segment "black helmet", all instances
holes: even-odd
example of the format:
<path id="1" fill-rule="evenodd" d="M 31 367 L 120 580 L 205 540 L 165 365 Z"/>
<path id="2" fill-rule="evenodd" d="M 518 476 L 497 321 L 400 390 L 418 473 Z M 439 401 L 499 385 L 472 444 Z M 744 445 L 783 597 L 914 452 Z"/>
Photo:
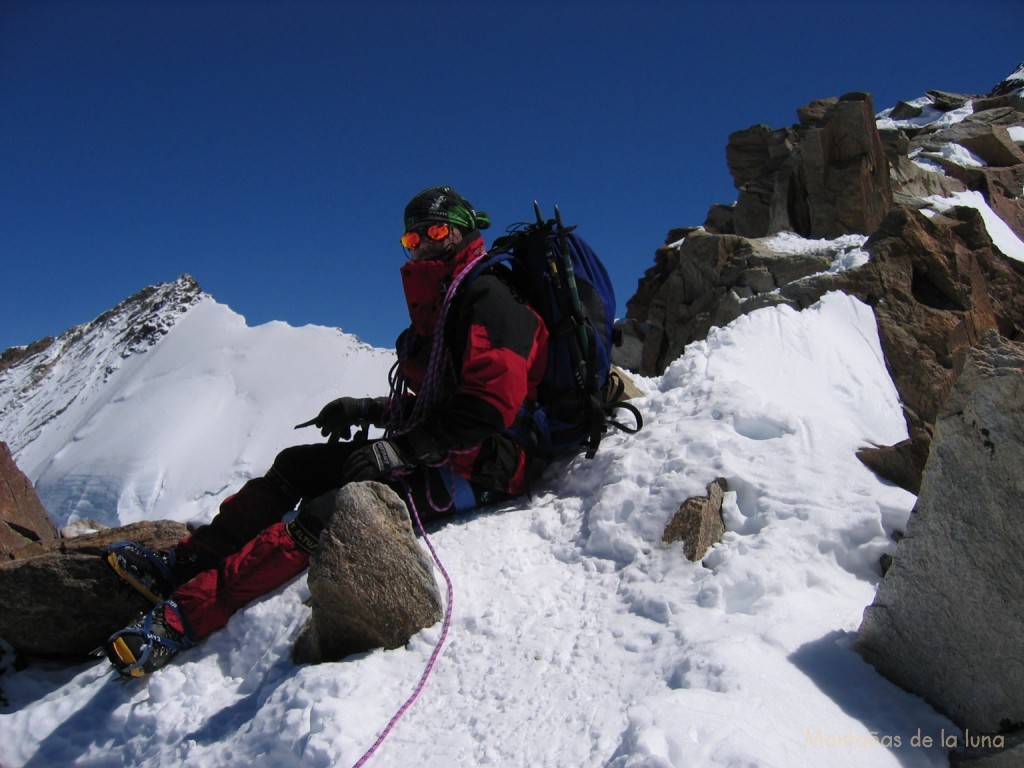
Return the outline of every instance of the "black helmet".
<path id="1" fill-rule="evenodd" d="M 404 231 L 409 231 L 423 222 L 441 222 L 455 226 L 465 232 L 477 229 L 486 229 L 490 224 L 490 220 L 485 212 L 475 210 L 465 198 L 452 188 L 447 186 L 436 186 L 425 189 L 412 198 L 405 208 L 404 215 Z"/>

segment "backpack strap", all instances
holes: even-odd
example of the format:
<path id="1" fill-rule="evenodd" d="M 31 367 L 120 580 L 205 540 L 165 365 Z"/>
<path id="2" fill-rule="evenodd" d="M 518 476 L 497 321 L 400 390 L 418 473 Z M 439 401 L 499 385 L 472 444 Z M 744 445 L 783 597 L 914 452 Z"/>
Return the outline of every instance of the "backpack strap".
<path id="1" fill-rule="evenodd" d="M 510 262 L 513 258 L 511 254 L 508 250 L 503 250 L 495 251 L 491 250 L 486 257 L 470 270 L 464 281 L 464 286 L 470 283 L 488 269 L 502 262 Z"/>
<path id="2" fill-rule="evenodd" d="M 603 409 L 605 416 L 605 422 L 609 425 L 628 434 L 637 434 L 643 427 L 643 418 L 638 408 L 630 403 L 626 402 L 616 402 L 605 405 Z M 612 414 L 618 410 L 627 410 L 634 418 L 635 422 L 633 426 L 629 426 L 613 418 Z"/>
<path id="3" fill-rule="evenodd" d="M 604 393 L 604 404 L 602 408 L 606 424 L 628 434 L 637 434 L 643 427 L 643 418 L 638 408 L 623 399 L 626 387 L 625 382 L 619 372 L 613 367 L 609 373 Z M 634 424 L 630 426 L 616 419 L 614 414 L 622 409 L 633 415 Z"/>

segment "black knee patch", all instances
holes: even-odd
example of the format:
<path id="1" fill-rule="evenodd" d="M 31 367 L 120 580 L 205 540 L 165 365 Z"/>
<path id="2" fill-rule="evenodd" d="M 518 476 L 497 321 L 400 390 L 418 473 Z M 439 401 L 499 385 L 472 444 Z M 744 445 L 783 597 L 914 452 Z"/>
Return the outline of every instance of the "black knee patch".
<path id="1" fill-rule="evenodd" d="M 334 512 L 336 493 L 332 491 L 313 500 L 300 505 L 297 515 L 286 527 L 287 531 L 301 548 L 308 553 L 312 553 L 318 545 L 319 539 Z"/>
<path id="2" fill-rule="evenodd" d="M 297 517 L 285 525 L 287 532 L 299 548 L 308 554 L 313 554 L 316 550 L 318 546 L 320 533 L 322 532 L 322 527 L 318 530 L 314 531 L 307 528 L 299 517 Z"/>

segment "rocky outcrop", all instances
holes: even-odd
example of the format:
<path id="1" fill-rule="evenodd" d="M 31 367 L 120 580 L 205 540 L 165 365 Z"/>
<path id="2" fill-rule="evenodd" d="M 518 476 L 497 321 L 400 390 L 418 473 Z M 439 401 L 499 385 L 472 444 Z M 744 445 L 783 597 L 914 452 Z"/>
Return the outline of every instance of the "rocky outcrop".
<path id="1" fill-rule="evenodd" d="M 896 207 L 862 246 L 871 259 L 859 268 L 833 273 L 825 271 L 836 255 L 835 249 L 784 256 L 772 253 L 766 241 L 694 231 L 680 242 L 658 250 L 656 267 L 649 271 L 629 304 L 623 334 L 637 341 L 632 359 L 616 361 L 645 375 L 658 375 L 693 341 L 703 339 L 711 328 L 766 306 L 784 304 L 803 310 L 829 291 L 840 290 L 856 295 L 875 309 L 887 362 L 908 413 L 908 426 L 927 432 L 958 371 L 964 353 L 987 329 L 996 328 L 1007 338 L 1024 338 L 1024 265 L 1001 256 L 994 248 L 978 212 L 970 208 L 957 208 L 929 219 L 911 207 Z"/>
<path id="2" fill-rule="evenodd" d="M 620 326 L 625 342 L 616 351 L 616 363 L 645 375 L 660 375 L 668 364 L 681 355 L 687 344 L 705 337 L 712 327 L 724 325 L 741 315 L 779 301 L 778 289 L 791 282 L 826 270 L 833 259 L 830 253 L 809 253 L 783 258 L 775 254 L 761 241 L 730 235 L 712 235 L 700 230 L 691 230 L 682 240 L 658 249 L 655 266 L 647 271 L 635 294 L 627 304 L 627 318 Z"/>
<path id="3" fill-rule="evenodd" d="M 311 560 L 308 578 L 313 614 L 295 644 L 293 656 L 296 663 L 315 663 L 338 660 L 351 654 L 381 647 L 389 649 L 403 646 L 416 632 L 441 620 L 441 600 L 433 574 L 432 564 L 417 542 L 405 503 L 392 489 L 379 483 L 368 482 L 351 484 L 317 499 L 312 503 L 329 507 L 317 516 L 330 521 Z"/>
<path id="4" fill-rule="evenodd" d="M 18 468 L 6 443 L 0 441 L 0 561 L 10 558 L 12 551 L 33 542 L 55 541 L 59 538 L 58 533 L 31 482 Z"/>
<path id="5" fill-rule="evenodd" d="M 929 127 L 917 129 L 911 127 L 891 128 L 882 133 L 894 172 L 894 182 L 907 203 L 914 195 L 947 194 L 952 191 L 970 190 L 982 193 L 987 203 L 1020 238 L 1024 239 L 1024 198 L 1020 192 L 1024 183 L 1024 149 L 1010 136 L 1007 126 L 1024 126 L 1024 97 L 1007 89 L 1006 81 L 986 96 L 963 96 L 957 101 L 943 100 L 937 91 L 928 92 L 934 100 L 932 107 L 943 111 L 970 106 L 971 112 L 965 119 L 947 127 Z M 943 154 L 943 149 L 951 144 L 959 146 L 971 152 L 983 165 L 966 166 L 951 160 Z M 896 179 L 897 168 L 905 172 L 913 164 L 909 159 L 930 162 L 942 169 L 943 175 L 917 169 L 913 179 Z M 942 180 L 942 191 L 931 191 L 917 186 L 923 179 Z M 1016 81 L 1018 92 L 1023 83 Z"/>
<path id="6" fill-rule="evenodd" d="M 903 403 L 910 427 L 929 431 L 961 367 L 965 353 L 987 330 L 995 329 L 1009 339 L 1024 339 L 1024 264 L 1004 258 L 993 246 L 978 211 L 962 207 L 929 219 L 913 209 L 901 208 L 894 210 L 864 247 L 872 254 L 870 264 L 843 274 L 833 281 L 837 287 L 862 298 L 874 308 L 886 362 Z"/>
<path id="7" fill-rule="evenodd" d="M 1024 726 L 1024 617 L 1020 610 L 1020 597 L 1024 592 L 1024 571 L 1019 567 L 1024 544 L 1024 475 L 1020 471 L 1024 458 L 1024 344 L 1008 342 L 990 331 L 977 348 L 972 349 L 939 418 L 919 497 L 904 538 L 871 606 L 867 607 L 855 648 L 888 678 L 925 699 L 973 734 L 1005 734 Z"/>
<path id="8" fill-rule="evenodd" d="M 911 207 L 895 208 L 864 247 L 872 257 L 867 265 L 835 275 L 824 275 L 783 289 L 781 293 L 803 308 L 827 290 L 841 290 L 856 296 L 873 307 L 886 364 L 899 394 L 911 438 L 888 451 L 860 453 L 866 464 L 885 477 L 916 494 L 938 413 L 961 369 L 967 352 L 988 330 L 995 330 L 1008 339 L 1024 339 L 1024 264 L 1006 258 L 994 248 L 980 214 L 972 208 L 955 208 L 943 216 L 927 217 Z"/>
<path id="9" fill-rule="evenodd" d="M 702 497 L 691 497 L 684 502 L 668 524 L 662 538 L 663 543 L 682 541 L 684 554 L 692 563 L 701 560 L 712 545 L 720 541 L 726 530 L 722 515 L 722 505 L 725 493 L 728 489 L 726 480 L 718 479 L 706 486 L 707 495 Z"/>
<path id="10" fill-rule="evenodd" d="M 926 98 L 931 102 L 925 106 L 899 105 L 887 115 L 895 124 L 884 127 L 880 133 L 889 163 L 895 202 L 919 206 L 922 198 L 968 190 L 981 192 L 988 204 L 1020 237 L 1024 238 L 1024 199 L 1021 194 L 1024 177 L 1024 149 L 1009 135 L 1008 126 L 1024 126 L 1024 98 L 1020 94 L 1024 82 L 1010 77 L 986 95 L 966 95 L 929 91 Z M 942 119 L 920 127 L 904 121 L 922 113 L 925 108 L 941 114 L 955 110 L 969 111 L 963 119 L 948 126 Z M 964 165 L 949 158 L 945 151 L 952 146 L 958 146 L 970 152 L 981 165 Z M 928 164 L 936 167 L 941 173 L 925 169 Z"/>
<path id="11" fill-rule="evenodd" d="M 617 364 L 648 376 L 658 375 L 693 342 L 703 339 L 711 329 L 757 309 L 781 303 L 802 310 L 833 289 L 856 295 L 874 308 L 888 366 L 905 407 L 910 440 L 894 447 L 865 448 L 861 458 L 881 475 L 916 493 L 938 411 L 960 370 L 965 352 L 990 328 L 1010 339 L 1024 339 L 1024 265 L 997 252 L 980 215 L 971 208 L 955 208 L 930 219 L 920 213 L 929 196 L 976 190 L 1012 229 L 1024 237 L 1024 149 L 1006 127 L 1024 125 L 1023 80 L 1013 76 L 985 97 L 932 91 L 924 99 L 900 104 L 876 121 L 869 96 L 858 94 L 816 101 L 798 110 L 799 124 L 777 130 L 761 125 L 732 134 L 725 155 L 740 197 L 733 206 L 713 206 L 703 227 L 673 229 L 627 305 L 626 318 L 619 325 L 624 340 L 614 356 Z M 769 234 L 786 230 L 823 245 L 787 254 Z M 846 269 L 844 252 L 861 248 L 869 255 L 861 266 Z M 951 145 L 975 154 L 977 167 L 953 162 Z M 958 121 L 937 118 L 956 109 Z"/>
<path id="12" fill-rule="evenodd" d="M 0 563 L 0 636 L 21 653 L 49 657 L 82 657 L 99 647 L 110 635 L 153 606 L 144 598 L 123 584 L 105 561 L 103 555 L 109 545 L 122 540 L 132 540 L 152 549 L 172 546 L 188 532 L 183 524 L 166 521 L 137 523 L 57 542 L 33 544 L 18 551 L 18 559 Z"/>
<path id="13" fill-rule="evenodd" d="M 715 232 L 757 237 L 788 230 L 809 238 L 833 238 L 852 233 L 870 234 L 876 228 L 893 203 L 885 150 L 875 122 L 874 106 L 870 94 L 852 93 L 837 99 L 818 100 L 798 110 L 800 123 L 788 129 L 772 130 L 762 124 L 730 135 L 726 151 L 727 162 L 739 195 L 730 221 L 722 207 L 714 208 L 714 219 L 704 225 Z"/>
<path id="14" fill-rule="evenodd" d="M 824 272 L 835 254 L 811 252 L 782 258 L 766 250 L 765 241 L 695 231 L 678 244 L 658 250 L 658 262 L 629 304 L 629 317 L 621 327 L 630 343 L 621 348 L 616 362 L 647 375 L 657 375 L 692 342 L 704 338 L 709 329 L 766 306 L 786 304 L 800 310 L 810 306 L 828 291 L 838 290 L 853 294 L 873 307 L 886 362 L 902 401 L 912 439 L 886 456 L 872 456 L 883 475 L 916 493 L 935 418 L 961 368 L 965 353 L 990 328 L 1011 339 L 1024 339 L 1024 264 L 1006 258 L 995 249 L 977 210 L 958 207 L 941 216 L 927 217 L 911 207 L 897 207 L 863 245 L 871 260 L 861 267 L 836 273 Z"/>

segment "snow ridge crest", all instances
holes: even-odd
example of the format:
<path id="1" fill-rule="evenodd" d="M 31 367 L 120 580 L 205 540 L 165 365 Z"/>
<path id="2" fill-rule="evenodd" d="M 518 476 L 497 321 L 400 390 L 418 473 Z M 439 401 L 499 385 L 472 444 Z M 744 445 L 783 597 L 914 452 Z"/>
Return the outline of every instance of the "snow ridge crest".
<path id="1" fill-rule="evenodd" d="M 158 343 L 185 314 L 205 297 L 197 281 L 191 275 L 183 274 L 177 280 L 147 287 L 87 323 L 72 327 L 56 338 L 47 337 L 26 346 L 9 348 L 0 357 L 0 423 L 5 425 L 5 433 L 0 436 L 16 453 L 38 436 L 41 428 L 58 417 L 87 391 L 102 385 L 131 357 L 144 353 Z"/>

